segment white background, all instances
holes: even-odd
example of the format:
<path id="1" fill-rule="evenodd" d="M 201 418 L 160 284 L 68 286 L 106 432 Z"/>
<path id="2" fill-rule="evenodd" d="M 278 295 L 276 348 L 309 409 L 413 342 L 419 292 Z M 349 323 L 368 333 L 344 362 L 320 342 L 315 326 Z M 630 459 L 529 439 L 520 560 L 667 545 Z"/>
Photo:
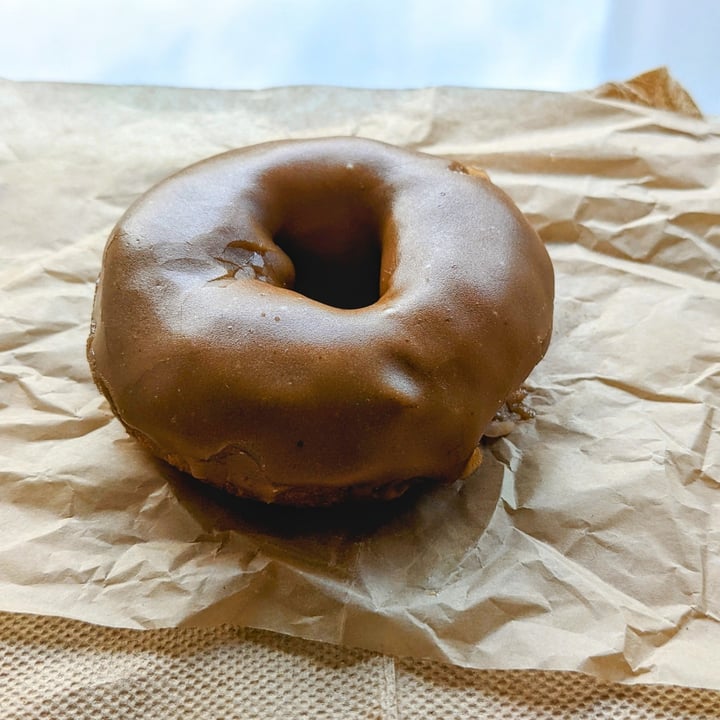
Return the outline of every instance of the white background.
<path id="1" fill-rule="evenodd" d="M 254 88 L 294 84 L 328 84 L 348 86 L 393 88 L 453 85 L 561 90 L 588 89 L 608 80 L 622 80 L 659 65 L 666 65 L 707 114 L 720 114 L 720 0 L 379 0 L 107 0 L 0 0 L 0 76 L 15 80 L 40 80 L 226 88 Z"/>

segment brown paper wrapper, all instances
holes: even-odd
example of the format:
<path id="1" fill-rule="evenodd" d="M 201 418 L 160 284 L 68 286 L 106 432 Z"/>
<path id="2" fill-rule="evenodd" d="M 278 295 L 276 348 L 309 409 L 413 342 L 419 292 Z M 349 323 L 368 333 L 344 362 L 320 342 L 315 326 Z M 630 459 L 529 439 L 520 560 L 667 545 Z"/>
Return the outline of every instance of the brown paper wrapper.
<path id="1" fill-rule="evenodd" d="M 690 95 L 669 73 L 667 68 L 661 67 L 642 74 L 624 82 L 609 82 L 596 89 L 592 94 L 596 97 L 626 101 L 643 105 L 652 108 L 666 110 L 684 114 L 691 117 L 702 118 L 702 113 Z"/>
<path id="2" fill-rule="evenodd" d="M 566 94 L 438 88 L 408 92 L 303 87 L 247 92 L 2 83 L 0 87 L 0 374 L 0 610 L 70 617 L 111 626 L 146 628 L 231 623 L 411 657 L 428 657 L 472 668 L 538 668 L 583 671 L 607 680 L 672 683 L 720 688 L 720 284 L 720 126 L 717 120 L 653 107 L 655 92 L 641 105 L 613 92 Z M 296 511 L 237 501 L 207 489 L 150 457 L 126 435 L 91 381 L 84 355 L 94 285 L 107 232 L 131 201 L 156 181 L 191 162 L 224 150 L 270 139 L 334 135 L 364 135 L 480 166 L 517 201 L 548 245 L 557 273 L 556 328 L 549 354 L 529 379 L 536 418 L 486 446 L 484 463 L 471 476 L 450 486 L 426 488 L 393 504 L 350 511 Z"/>

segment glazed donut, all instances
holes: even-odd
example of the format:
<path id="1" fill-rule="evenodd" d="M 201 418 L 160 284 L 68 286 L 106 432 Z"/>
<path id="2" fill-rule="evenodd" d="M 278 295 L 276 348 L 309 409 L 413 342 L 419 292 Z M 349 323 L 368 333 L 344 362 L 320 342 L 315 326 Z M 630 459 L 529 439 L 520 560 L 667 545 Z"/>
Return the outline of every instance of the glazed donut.
<path id="1" fill-rule="evenodd" d="M 87 351 L 93 377 L 126 429 L 156 455 L 193 476 L 238 495 L 287 504 L 321 505 L 365 497 L 394 497 L 418 479 L 455 481 L 475 456 L 483 431 L 507 396 L 520 385 L 547 350 L 552 328 L 553 270 L 545 248 L 522 214 L 501 190 L 458 163 L 356 137 L 273 142 L 221 154 L 182 170 L 149 190 L 128 209 L 108 238 L 98 282 Z"/>

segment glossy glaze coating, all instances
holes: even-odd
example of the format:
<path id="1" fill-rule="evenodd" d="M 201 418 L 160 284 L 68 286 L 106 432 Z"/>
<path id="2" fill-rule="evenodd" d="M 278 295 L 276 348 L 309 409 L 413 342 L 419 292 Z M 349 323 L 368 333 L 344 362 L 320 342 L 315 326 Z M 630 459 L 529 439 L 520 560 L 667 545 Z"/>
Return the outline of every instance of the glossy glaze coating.
<path id="1" fill-rule="evenodd" d="M 548 347 L 552 326 L 553 270 L 542 242 L 505 194 L 457 163 L 359 138 L 333 138 L 263 144 L 216 156 L 184 170 L 153 187 L 124 214 L 108 240 L 98 285 L 88 355 L 94 378 L 127 429 L 157 455 L 199 478 L 241 495 L 294 504 L 322 504 L 355 497 L 395 495 L 418 477 L 450 481 L 461 475 L 485 428 L 508 394 L 522 383 Z"/>

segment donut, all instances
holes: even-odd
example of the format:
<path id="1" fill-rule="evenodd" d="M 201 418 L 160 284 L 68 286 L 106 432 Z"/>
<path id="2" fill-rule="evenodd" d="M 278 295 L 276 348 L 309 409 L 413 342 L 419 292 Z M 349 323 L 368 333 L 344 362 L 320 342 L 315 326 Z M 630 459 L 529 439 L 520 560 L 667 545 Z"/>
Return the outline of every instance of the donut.
<path id="1" fill-rule="evenodd" d="M 545 353 L 551 336 L 554 287 L 553 269 L 543 243 L 511 200 L 484 176 L 457 162 L 361 138 L 340 137 L 270 142 L 220 154 L 182 170 L 148 190 L 123 215 L 108 238 L 97 284 L 87 353 L 92 376 L 126 430 L 155 455 L 196 478 L 240 496 L 293 505 L 318 506 L 366 498 L 393 498 L 419 480 L 453 482 L 476 463 L 482 432 L 511 393 L 518 388 Z"/>

